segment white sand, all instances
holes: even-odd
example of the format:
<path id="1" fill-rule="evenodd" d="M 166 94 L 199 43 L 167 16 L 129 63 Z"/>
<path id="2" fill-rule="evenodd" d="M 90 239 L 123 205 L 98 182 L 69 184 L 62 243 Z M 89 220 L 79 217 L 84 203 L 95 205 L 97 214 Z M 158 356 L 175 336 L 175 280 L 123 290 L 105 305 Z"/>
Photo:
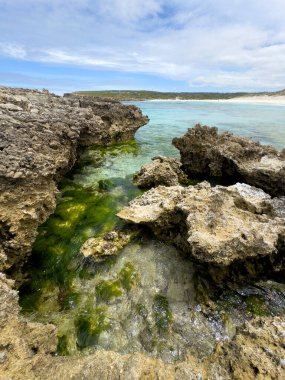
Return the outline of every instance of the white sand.
<path id="1" fill-rule="evenodd" d="M 276 96 L 260 95 L 257 95 L 253 96 L 248 96 L 240 97 L 229 99 L 215 99 L 217 100 L 209 99 L 198 100 L 196 99 L 189 99 L 185 100 L 181 99 L 154 99 L 148 101 L 161 102 L 169 102 L 173 101 L 182 102 L 198 102 L 202 101 L 213 102 L 237 103 L 253 104 L 270 105 L 274 105 L 285 106 L 285 96 Z"/>
<path id="2" fill-rule="evenodd" d="M 230 99 L 224 100 L 225 102 L 238 103 L 250 103 L 255 104 L 274 105 L 280 105 L 285 106 L 285 96 L 279 96 L 257 95 L 255 96 L 248 96 Z"/>

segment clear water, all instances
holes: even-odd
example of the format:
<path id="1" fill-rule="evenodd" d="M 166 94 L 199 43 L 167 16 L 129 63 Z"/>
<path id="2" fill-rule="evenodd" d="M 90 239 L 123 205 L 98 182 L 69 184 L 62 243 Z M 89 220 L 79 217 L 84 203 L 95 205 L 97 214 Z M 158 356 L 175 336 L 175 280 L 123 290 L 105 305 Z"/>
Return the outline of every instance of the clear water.
<path id="1" fill-rule="evenodd" d="M 177 153 L 175 148 L 171 146 L 171 140 L 175 137 L 181 136 L 186 132 L 187 128 L 193 127 L 196 123 L 218 127 L 220 131 L 227 131 L 257 140 L 264 144 L 269 144 L 274 146 L 278 149 L 283 149 L 285 146 L 285 106 L 245 104 L 201 101 L 197 102 L 182 101 L 176 102 L 156 102 L 137 102 L 133 103 L 142 109 L 143 113 L 150 117 L 150 123 L 146 126 L 142 127 L 137 133 L 136 137 L 139 142 L 144 145 L 144 153 L 159 154 L 169 155 Z"/>
<path id="2" fill-rule="evenodd" d="M 255 288 L 244 295 L 227 293 L 220 298 L 216 308 L 223 312 L 205 316 L 202 312 L 205 295 L 209 290 L 203 280 L 196 278 L 195 267 L 176 250 L 149 238 L 131 243 L 116 257 L 109 259 L 104 264 L 95 264 L 83 258 L 78 251 L 87 238 L 100 236 L 111 230 L 119 223 L 115 213 L 141 192 L 132 182 L 132 175 L 155 155 L 180 155 L 171 144 L 172 138 L 183 134 L 196 123 L 208 124 L 268 143 L 280 148 L 285 147 L 285 107 L 204 102 L 138 102 L 138 106 L 150 117 L 150 123 L 139 130 L 134 141 L 116 145 L 107 148 L 91 147 L 82 152 L 80 159 L 74 169 L 60 184 L 60 194 L 55 212 L 40 228 L 31 259 L 26 268 L 28 280 L 21 289 L 21 304 L 25 313 L 34 320 L 54 323 L 59 327 L 59 354 L 70 354 L 98 347 L 123 352 L 143 351 L 171 362 L 183 358 L 189 351 L 199 357 L 209 354 L 218 340 L 229 338 L 234 330 L 233 324 L 237 324 L 250 313 L 279 313 L 285 306 L 284 292 L 274 288 L 257 294 Z M 232 316 L 225 317 L 225 311 L 230 308 Z"/>

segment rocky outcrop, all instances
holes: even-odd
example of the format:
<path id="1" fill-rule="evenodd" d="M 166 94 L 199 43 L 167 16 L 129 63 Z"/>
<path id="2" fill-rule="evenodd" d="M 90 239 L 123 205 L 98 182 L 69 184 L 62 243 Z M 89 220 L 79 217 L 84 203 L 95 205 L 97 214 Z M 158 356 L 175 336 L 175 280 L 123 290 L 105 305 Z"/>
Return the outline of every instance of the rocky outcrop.
<path id="1" fill-rule="evenodd" d="M 228 266 L 236 261 L 244 261 L 250 258 L 259 258 L 267 256 L 277 256 L 278 252 L 284 254 L 285 228 L 285 221 L 278 213 L 270 196 L 258 189 L 245 184 L 238 184 L 228 187 L 217 186 L 212 188 L 206 181 L 198 185 L 185 188 L 180 186 L 170 187 L 164 187 L 160 186 L 145 193 L 131 202 L 128 207 L 124 208 L 118 213 L 119 217 L 129 222 L 146 225 L 150 227 L 156 235 L 172 243 L 201 262 L 222 266 Z"/>
<path id="2" fill-rule="evenodd" d="M 187 177 L 181 169 L 182 164 L 178 159 L 171 157 L 158 156 L 153 158 L 152 159 L 152 163 L 144 165 L 138 173 L 134 176 L 134 180 L 138 187 L 144 188 L 148 188 L 155 187 L 160 185 L 167 186 L 173 186 L 178 185 L 187 181 Z"/>
<path id="3" fill-rule="evenodd" d="M 13 267 L 19 267 L 27 256 L 36 237 L 38 225 L 44 222 L 49 215 L 54 211 L 56 203 L 55 197 L 57 192 L 56 181 L 73 166 L 76 159 L 76 153 L 78 145 L 85 145 L 96 144 L 105 145 L 133 138 L 137 129 L 148 121 L 147 117 L 143 116 L 137 107 L 123 105 L 118 102 L 98 102 L 89 97 L 62 97 L 51 94 L 47 91 L 40 92 L 35 90 L 13 89 L 5 87 L 0 87 L 0 271 Z"/>
<path id="4" fill-rule="evenodd" d="M 272 318 L 257 318 L 250 322 L 246 322 L 245 326 L 239 330 L 234 339 L 217 347 L 216 352 L 209 360 L 208 375 L 210 379 L 218 379 L 241 380 L 245 379 L 252 380 L 256 379 L 277 380 L 283 379 L 285 375 L 285 342 L 284 338 L 285 324 L 284 318 L 280 317 Z"/>
<path id="5" fill-rule="evenodd" d="M 239 137 L 227 132 L 219 134 L 217 128 L 212 128 L 205 126 L 197 125 L 189 130 L 183 137 L 173 139 L 174 146 L 179 149 L 183 166 L 183 170 L 190 176 L 197 175 L 207 177 L 217 177 L 228 182 L 244 182 L 262 189 L 273 196 L 285 195 L 285 150 L 279 152 L 270 146 L 265 146 L 246 138 Z"/>
<path id="6" fill-rule="evenodd" d="M 27 379 L 34 378 L 31 370 L 35 367 L 40 366 L 43 361 L 51 358 L 50 354 L 56 351 L 57 345 L 57 334 L 55 326 L 49 324 L 45 325 L 38 323 L 27 322 L 19 313 L 20 309 L 18 303 L 18 295 L 16 291 L 12 289 L 13 285 L 13 281 L 7 279 L 1 272 L 0 277 L 0 297 L 1 301 L 0 312 L 0 327 L 1 331 L 0 338 L 0 379 Z"/>

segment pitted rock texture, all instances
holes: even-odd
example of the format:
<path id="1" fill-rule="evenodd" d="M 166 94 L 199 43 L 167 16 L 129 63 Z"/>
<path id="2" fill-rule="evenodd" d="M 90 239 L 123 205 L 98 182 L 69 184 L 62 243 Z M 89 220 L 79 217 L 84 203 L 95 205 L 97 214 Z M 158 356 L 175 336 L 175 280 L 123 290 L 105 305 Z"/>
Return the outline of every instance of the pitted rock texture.
<path id="1" fill-rule="evenodd" d="M 144 165 L 138 173 L 134 176 L 134 180 L 138 187 L 144 188 L 148 188 L 155 187 L 160 185 L 167 186 L 173 186 L 178 185 L 187 181 L 187 177 L 181 169 L 182 164 L 178 159 L 171 157 L 158 156 L 153 158 L 152 159 L 152 163 Z"/>
<path id="2" fill-rule="evenodd" d="M 140 230 L 137 228 L 127 228 L 127 229 L 115 231 L 115 230 L 110 232 L 106 234 L 102 237 L 94 238 L 90 238 L 81 246 L 80 252 L 83 256 L 87 258 L 91 258 L 93 261 L 98 262 L 105 260 L 107 257 L 115 255 L 135 237 L 137 236 Z"/>
<path id="3" fill-rule="evenodd" d="M 146 225 L 150 227 L 156 235 L 172 243 L 201 262 L 214 264 L 220 266 L 227 266 L 236 261 L 243 261 L 249 258 L 257 258 L 277 255 L 279 249 L 283 249 L 285 238 L 285 220 L 277 216 L 272 198 L 261 190 L 245 184 L 238 184 L 228 187 L 218 186 L 212 187 L 206 182 L 185 188 L 180 186 L 168 187 L 160 186 L 150 190 L 134 200 L 118 213 L 119 217 L 129 222 Z"/>
<path id="4" fill-rule="evenodd" d="M 41 362 L 47 358 L 51 358 L 49 354 L 55 352 L 57 347 L 57 336 L 55 326 L 49 324 L 45 325 L 38 323 L 27 322 L 19 313 L 20 309 L 18 303 L 18 295 L 16 291 L 12 289 L 13 285 L 13 281 L 6 278 L 4 274 L 0 273 L 0 297 L 1 301 L 0 312 L 0 379 L 29 379 L 34 377 L 31 373 L 33 368 L 37 366 L 41 366 Z"/>
<path id="5" fill-rule="evenodd" d="M 280 152 L 269 146 L 265 146 L 246 138 L 239 137 L 227 132 L 219 134 L 217 128 L 212 128 L 205 126 L 197 125 L 189 130 L 183 137 L 173 139 L 173 145 L 180 151 L 183 168 L 187 175 L 196 175 L 218 177 L 232 182 L 244 182 L 262 189 L 273 196 L 285 195 L 285 150 Z"/>
<path id="6" fill-rule="evenodd" d="M 237 334 L 233 340 L 217 347 L 216 352 L 210 359 L 208 375 L 210 379 L 249 380 L 281 380 L 285 378 L 285 320 L 282 316 L 272 318 L 257 318 L 250 322 L 246 322 L 245 326 L 239 330 Z"/>
<path id="7" fill-rule="evenodd" d="M 15 89 L 0 86 L 0 269 L 4 270 L 13 266 L 20 266 L 29 253 L 36 236 L 37 227 L 54 211 L 56 203 L 56 181 L 73 166 L 76 159 L 76 150 L 79 145 L 89 145 L 94 144 L 105 145 L 133 138 L 136 131 L 139 127 L 147 123 L 148 118 L 142 115 L 141 111 L 135 106 L 125 106 L 118 102 L 98 102 L 89 97 L 62 97 L 51 94 L 47 91 L 40 92 L 35 90 Z"/>

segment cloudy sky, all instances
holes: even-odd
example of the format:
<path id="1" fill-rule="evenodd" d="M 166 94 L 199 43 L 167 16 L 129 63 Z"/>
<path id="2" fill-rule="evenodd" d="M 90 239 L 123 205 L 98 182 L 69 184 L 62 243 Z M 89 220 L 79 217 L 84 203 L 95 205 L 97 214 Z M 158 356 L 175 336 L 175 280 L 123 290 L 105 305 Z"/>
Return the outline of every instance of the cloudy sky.
<path id="1" fill-rule="evenodd" d="M 203 91 L 274 90 L 285 88 L 285 0 L 110 0 L 0 0 L 0 84 L 4 85 L 40 88 L 44 87 L 59 93 L 75 90 L 102 89 L 148 89 L 166 91 Z"/>

